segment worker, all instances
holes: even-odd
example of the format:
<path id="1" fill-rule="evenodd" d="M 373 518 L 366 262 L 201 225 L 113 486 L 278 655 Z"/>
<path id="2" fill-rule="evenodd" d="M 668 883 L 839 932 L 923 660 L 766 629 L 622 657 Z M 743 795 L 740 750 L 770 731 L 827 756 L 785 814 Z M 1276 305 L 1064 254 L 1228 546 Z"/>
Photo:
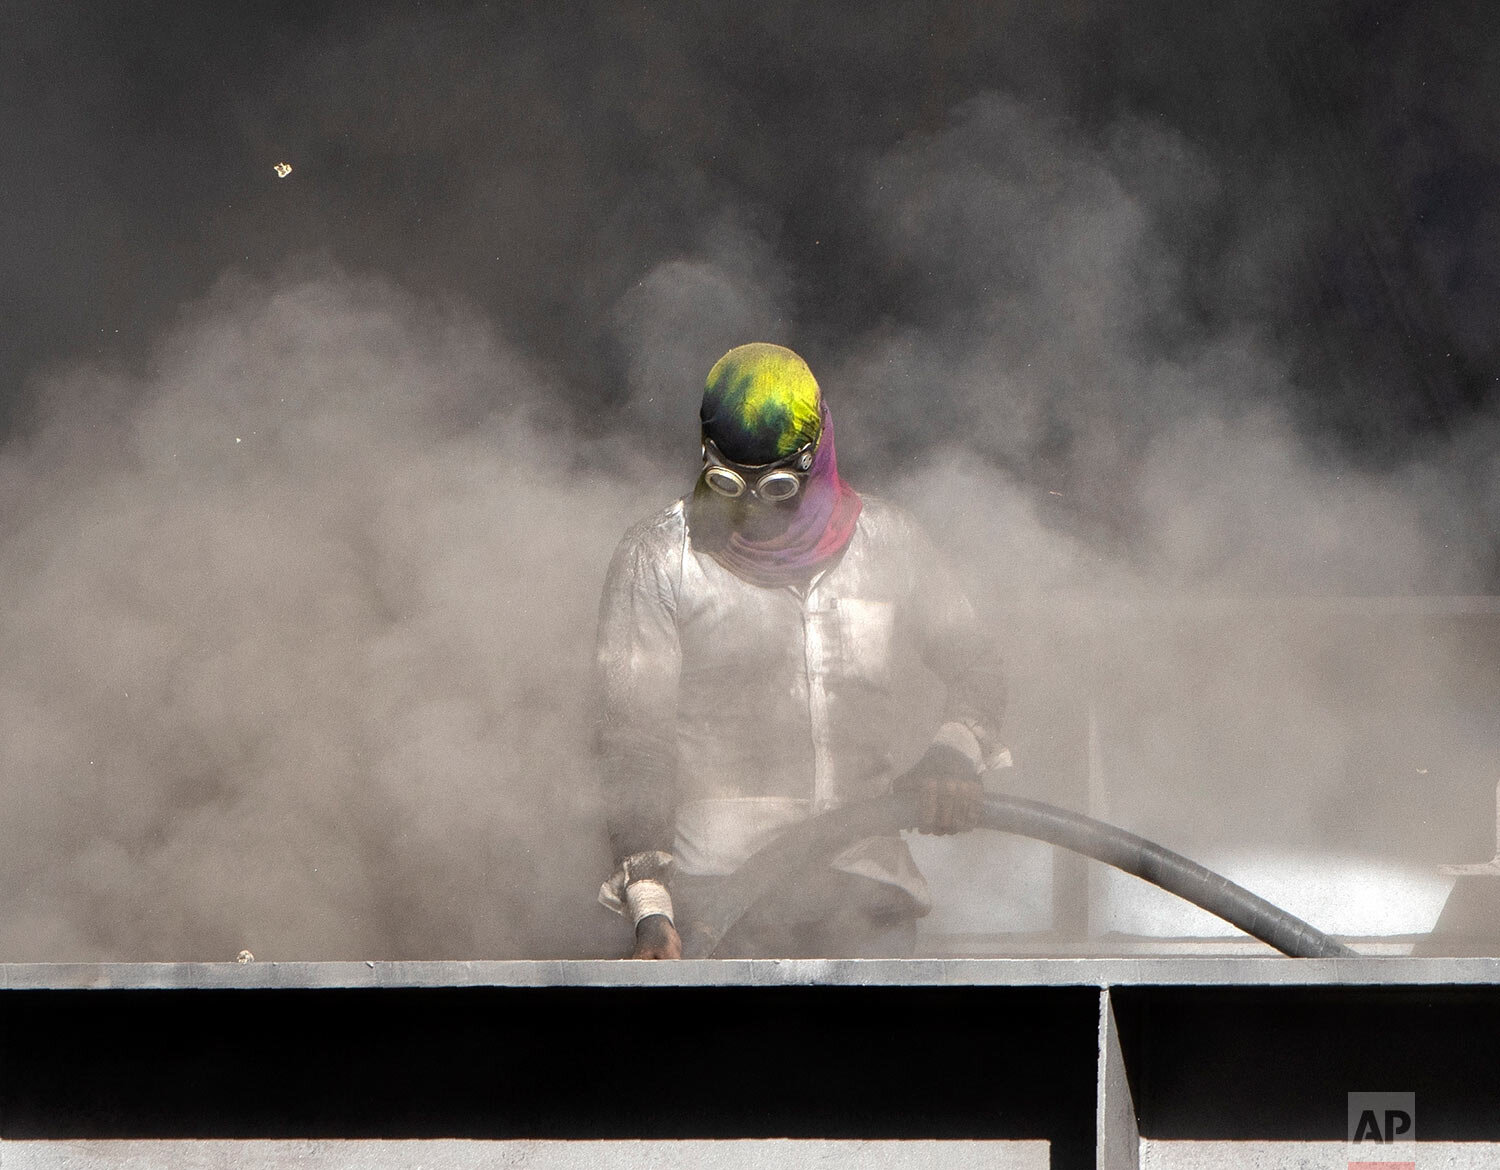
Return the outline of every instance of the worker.
<path id="1" fill-rule="evenodd" d="M 756 342 L 730 350 L 708 373 L 701 408 L 701 468 L 691 493 L 626 533 L 613 558 L 602 595 L 597 645 L 598 755 L 616 868 L 599 899 L 635 924 L 634 958 L 671 959 L 682 955 L 682 935 L 724 878 L 787 827 L 835 806 L 887 793 L 897 780 L 919 793 L 922 831 L 952 834 L 975 826 L 982 806 L 981 773 L 1004 755 L 996 737 L 1005 699 L 999 658 L 934 547 L 904 511 L 855 490 L 838 474 L 832 417 L 811 369 L 795 352 L 777 345 Z M 917 919 L 932 907 L 928 887 L 901 837 L 860 840 L 812 873 L 792 874 L 736 924 L 717 950 L 721 956 L 898 957 L 913 953 Z M 901 768 L 902 729 L 912 723 L 900 700 L 900 682 L 919 662 L 944 684 L 946 703 Z"/>

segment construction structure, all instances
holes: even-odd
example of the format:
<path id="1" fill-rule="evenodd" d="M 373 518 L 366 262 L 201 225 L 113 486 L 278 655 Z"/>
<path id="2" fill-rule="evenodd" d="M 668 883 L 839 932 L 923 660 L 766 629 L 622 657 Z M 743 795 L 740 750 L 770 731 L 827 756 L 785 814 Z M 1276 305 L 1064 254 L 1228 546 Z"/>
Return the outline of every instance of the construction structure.
<path id="1" fill-rule="evenodd" d="M 1159 958 L 997 960 L 396 963 L 12 966 L 0 968 L 4 1004 L 0 1062 L 0 1162 L 8 1168 L 189 1166 L 438 1167 L 977 1167 L 1078 1170 L 1340 1167 L 1386 1161 L 1387 1146 L 1349 1143 L 1350 1096 L 1374 1090 L 1414 1094 L 1419 1167 L 1476 1170 L 1500 1161 L 1500 1071 L 1490 1049 L 1500 1030 L 1500 960 Z"/>

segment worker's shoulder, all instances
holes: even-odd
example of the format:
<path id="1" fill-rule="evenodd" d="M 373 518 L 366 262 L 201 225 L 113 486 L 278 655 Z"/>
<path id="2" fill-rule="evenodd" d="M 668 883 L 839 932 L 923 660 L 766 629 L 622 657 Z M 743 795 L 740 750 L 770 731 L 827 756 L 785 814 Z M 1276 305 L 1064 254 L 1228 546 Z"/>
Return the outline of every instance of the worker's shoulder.
<path id="1" fill-rule="evenodd" d="M 882 522 L 902 521 L 910 522 L 910 514 L 902 507 L 884 497 L 861 491 L 861 522 Z"/>
<path id="2" fill-rule="evenodd" d="M 661 510 L 636 522 L 625 533 L 619 543 L 619 550 L 632 550 L 640 553 L 669 552 L 680 544 L 685 528 L 685 500 L 679 499 Z"/>
<path id="3" fill-rule="evenodd" d="M 907 542 L 921 538 L 922 530 L 920 525 L 906 509 L 895 503 L 879 496 L 861 493 L 861 511 L 857 526 L 868 539 L 884 542 L 892 541 Z"/>

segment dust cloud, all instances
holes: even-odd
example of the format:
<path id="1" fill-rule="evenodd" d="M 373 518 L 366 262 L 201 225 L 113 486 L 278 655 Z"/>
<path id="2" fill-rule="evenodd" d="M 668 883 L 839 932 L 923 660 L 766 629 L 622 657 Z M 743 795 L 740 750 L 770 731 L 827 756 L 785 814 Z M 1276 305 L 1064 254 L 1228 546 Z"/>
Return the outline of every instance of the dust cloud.
<path id="1" fill-rule="evenodd" d="M 1414 445 L 1407 457 L 1377 465 L 1329 442 L 1295 410 L 1294 353 L 1246 313 L 1236 287 L 1204 306 L 1202 264 L 1237 272 L 1275 270 L 1286 258 L 1262 236 L 1228 238 L 1207 255 L 1200 244 L 1227 198 L 1211 164 L 1177 134 L 1124 119 L 1102 138 L 998 94 L 961 106 L 944 132 L 912 139 L 874 168 L 867 190 L 871 224 L 913 276 L 912 311 L 853 344 L 828 381 L 844 392 L 851 461 L 876 474 L 938 534 L 1009 645 L 1017 703 L 1010 721 L 1023 791 L 1089 809 L 1212 863 L 1243 864 L 1247 854 L 1313 857 L 1331 874 L 1354 858 L 1395 860 L 1431 875 L 1440 861 L 1488 857 L 1500 744 L 1491 716 L 1500 698 L 1500 660 L 1487 593 L 1494 589 L 1494 421 L 1478 415 L 1457 433 Z M 1311 210 L 1291 201 L 1280 207 L 1282 241 L 1311 230 Z M 1399 921 L 1405 891 L 1397 880 L 1383 899 Z"/>
<path id="2" fill-rule="evenodd" d="M 627 474 L 629 460 L 603 442 L 589 450 L 543 414 L 547 380 L 474 318 L 326 268 L 270 284 L 229 278 L 160 344 L 151 374 L 133 385 L 82 369 L 51 390 L 49 420 L 0 458 L 6 520 L 0 548 L 0 777 L 1 954 L 5 959 L 228 959 L 244 947 L 260 958 L 552 955 L 598 945 L 598 921 L 586 945 L 575 928 L 608 861 L 590 791 L 588 676 L 597 586 L 619 531 L 653 501 Z"/>
<path id="3" fill-rule="evenodd" d="M 637 278 L 568 308 L 565 322 L 595 317 L 567 363 L 506 337 L 508 296 L 538 319 L 551 303 L 519 278 L 487 309 L 318 261 L 268 277 L 226 275 L 158 339 L 135 374 L 73 364 L 47 375 L 41 415 L 0 453 L 0 960 L 231 958 L 244 947 L 260 958 L 519 957 L 615 953 L 620 926 L 592 902 L 609 864 L 590 758 L 589 664 L 598 591 L 612 547 L 629 523 L 685 491 L 695 465 L 694 411 L 703 373 L 733 343 L 783 341 L 808 355 L 839 421 L 841 467 L 857 487 L 893 496 L 922 517 L 1009 643 L 1021 784 L 1065 804 L 1107 799 L 1113 819 L 1195 853 L 1232 843 L 1464 860 L 1495 737 L 1485 713 L 1500 687 L 1466 628 L 1430 629 L 1418 606 L 1345 600 L 1485 593 L 1494 584 L 1494 424 L 1480 416 L 1376 465 L 1329 442 L 1297 407 L 1298 345 L 1267 326 L 1261 302 L 1319 220 L 1295 199 L 1256 219 L 1213 159 L 1170 128 L 1123 113 L 1099 131 L 1036 101 L 994 91 L 968 98 L 885 149 L 852 156 L 841 229 L 893 290 L 887 311 L 856 320 L 807 289 L 757 200 L 688 186 L 681 222 L 642 237 L 627 219 L 595 226 L 599 239 L 633 238 Z M 495 258 L 547 269 L 543 292 L 568 285 L 571 260 L 524 239 Z M 1054 748 L 1094 720 L 1103 762 L 1058 761 Z M 491 191 L 499 219 L 525 172 Z M 576 201 L 585 178 L 566 172 L 558 182 Z"/>

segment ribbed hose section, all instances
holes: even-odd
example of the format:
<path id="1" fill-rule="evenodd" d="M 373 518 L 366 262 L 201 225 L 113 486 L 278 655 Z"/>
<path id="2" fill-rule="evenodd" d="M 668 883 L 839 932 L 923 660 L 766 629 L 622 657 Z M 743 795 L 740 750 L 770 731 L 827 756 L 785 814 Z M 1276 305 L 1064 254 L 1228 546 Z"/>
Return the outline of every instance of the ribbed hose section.
<path id="1" fill-rule="evenodd" d="M 1168 849 L 1112 825 L 1045 803 L 1008 795 L 986 795 L 980 824 L 987 828 L 1041 840 L 1097 860 L 1144 879 L 1204 909 L 1291 957 L 1356 957 L 1357 952 L 1220 875 Z M 721 940 L 748 910 L 788 875 L 812 865 L 825 864 L 854 841 L 913 827 L 918 820 L 918 798 L 912 793 L 899 793 L 835 809 L 792 827 L 750 859 L 723 883 L 705 914 L 684 939 L 684 954 L 690 958 L 711 957 Z"/>

